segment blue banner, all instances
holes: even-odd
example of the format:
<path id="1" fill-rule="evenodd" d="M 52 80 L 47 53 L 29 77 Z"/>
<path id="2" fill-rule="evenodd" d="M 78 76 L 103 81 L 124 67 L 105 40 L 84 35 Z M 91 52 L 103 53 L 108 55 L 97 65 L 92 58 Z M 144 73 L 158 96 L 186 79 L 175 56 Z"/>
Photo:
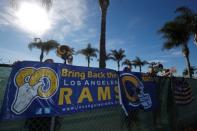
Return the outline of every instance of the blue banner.
<path id="1" fill-rule="evenodd" d="M 154 108 L 156 108 L 157 104 L 158 104 L 156 98 L 156 84 L 152 77 L 150 77 L 146 74 L 135 72 L 120 72 L 119 76 L 120 92 L 120 102 L 127 116 L 130 111 L 139 109 L 150 110 Z"/>
<path id="2" fill-rule="evenodd" d="M 8 82 L 3 104 L 1 117 L 4 119 L 18 119 L 39 116 L 54 116 L 68 114 L 76 112 L 86 111 L 91 109 L 115 105 L 119 104 L 118 83 L 118 75 L 116 71 L 108 69 L 89 68 L 85 67 L 73 66 L 55 63 L 52 64 L 48 63 L 33 62 L 25 61 L 23 62 L 19 62 L 14 65 Z"/>

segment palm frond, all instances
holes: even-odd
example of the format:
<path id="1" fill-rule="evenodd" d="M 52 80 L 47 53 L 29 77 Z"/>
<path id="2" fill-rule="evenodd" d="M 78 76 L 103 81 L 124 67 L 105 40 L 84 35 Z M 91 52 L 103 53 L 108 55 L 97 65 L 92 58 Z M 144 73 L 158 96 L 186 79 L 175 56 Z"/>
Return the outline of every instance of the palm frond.
<path id="1" fill-rule="evenodd" d="M 52 7 L 53 1 L 54 0 L 39 0 L 43 7 L 44 7 L 48 10 Z"/>
<path id="2" fill-rule="evenodd" d="M 148 62 L 144 60 L 143 62 L 139 57 L 137 57 L 133 60 L 132 61 L 133 65 L 138 66 L 145 66 L 143 65 L 148 64 Z"/>
<path id="3" fill-rule="evenodd" d="M 92 44 L 88 43 L 87 47 L 76 52 L 78 53 L 75 54 L 81 54 L 85 56 L 88 61 L 88 59 L 92 60 L 89 58 L 93 57 L 97 58 L 97 53 L 99 52 L 97 48 L 90 47 L 92 46 L 90 45 Z"/>
<path id="4" fill-rule="evenodd" d="M 100 7 L 103 9 L 105 6 L 105 8 L 109 6 L 110 2 L 110 0 L 98 0 L 99 2 Z"/>
<path id="5" fill-rule="evenodd" d="M 48 10 L 50 10 L 51 6 L 52 8 L 53 0 L 37 0 L 39 4 L 40 4 Z M 13 8 L 18 8 L 18 6 L 21 1 L 22 0 L 9 0 L 10 4 Z"/>
<path id="6" fill-rule="evenodd" d="M 122 63 L 122 65 L 126 65 L 131 66 L 132 64 L 132 63 L 129 59 L 125 59 Z"/>
<path id="7" fill-rule="evenodd" d="M 33 48 L 42 49 L 43 45 L 43 43 L 40 43 L 32 42 L 28 44 L 28 47 L 31 51 Z"/>
<path id="8" fill-rule="evenodd" d="M 196 70 L 197 70 L 197 68 L 195 66 L 191 66 L 190 69 L 191 74 L 194 75 Z M 185 68 L 182 73 L 184 77 L 185 76 L 188 76 L 189 74 L 188 70 L 189 69 Z"/>
<path id="9" fill-rule="evenodd" d="M 117 50 L 111 50 L 111 59 L 115 61 L 120 61 L 125 57 L 127 56 L 123 53 L 125 53 L 125 50 L 121 49 Z"/>
<path id="10" fill-rule="evenodd" d="M 192 14 L 193 12 L 193 11 L 185 6 L 180 6 L 182 7 L 178 7 L 175 11 L 175 13 L 188 14 Z"/>
<path id="11" fill-rule="evenodd" d="M 56 49 L 59 45 L 60 44 L 56 41 L 54 40 L 50 40 L 46 42 L 44 42 L 43 46 L 43 50 L 47 53 L 51 50 Z"/>
<path id="12" fill-rule="evenodd" d="M 190 38 L 190 33 L 186 25 L 182 23 L 179 23 L 175 21 L 171 21 L 164 24 L 164 25 L 159 31 L 162 35 L 165 40 L 163 47 L 163 49 L 170 49 L 176 47 L 178 47 L 188 42 Z"/>

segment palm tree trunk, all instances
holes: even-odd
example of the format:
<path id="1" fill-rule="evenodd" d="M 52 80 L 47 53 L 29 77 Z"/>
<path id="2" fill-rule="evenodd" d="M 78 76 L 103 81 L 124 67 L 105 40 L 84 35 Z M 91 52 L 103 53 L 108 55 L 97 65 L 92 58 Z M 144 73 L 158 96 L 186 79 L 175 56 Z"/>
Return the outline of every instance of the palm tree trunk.
<path id="1" fill-rule="evenodd" d="M 120 67 L 120 62 L 119 61 L 117 62 L 118 66 L 118 72 Z"/>
<path id="2" fill-rule="evenodd" d="M 105 41 L 106 37 L 105 39 L 106 35 L 105 37 L 106 33 L 106 19 L 107 9 L 102 9 L 101 25 L 101 29 L 100 40 L 100 52 L 99 67 L 101 68 L 105 68 L 106 66 L 106 46 Z"/>
<path id="3" fill-rule="evenodd" d="M 140 72 L 141 74 L 141 66 L 139 66 Z"/>
<path id="4" fill-rule="evenodd" d="M 88 62 L 88 67 L 90 67 L 90 57 L 87 58 Z"/>
<path id="5" fill-rule="evenodd" d="M 128 66 L 130 70 L 131 72 L 132 66 L 131 65 Z"/>
<path id="6" fill-rule="evenodd" d="M 191 69 L 190 71 L 191 66 L 190 63 L 189 56 L 185 56 L 186 60 L 187 67 L 189 78 L 192 78 Z"/>
<path id="7" fill-rule="evenodd" d="M 41 49 L 40 60 L 41 63 L 43 61 L 44 53 L 43 49 Z"/>
<path id="8" fill-rule="evenodd" d="M 191 70 L 190 69 L 191 67 L 189 57 L 189 49 L 186 43 L 185 45 L 184 43 L 183 48 L 183 55 L 184 55 L 186 59 L 186 63 L 188 71 L 189 78 L 192 78 Z"/>

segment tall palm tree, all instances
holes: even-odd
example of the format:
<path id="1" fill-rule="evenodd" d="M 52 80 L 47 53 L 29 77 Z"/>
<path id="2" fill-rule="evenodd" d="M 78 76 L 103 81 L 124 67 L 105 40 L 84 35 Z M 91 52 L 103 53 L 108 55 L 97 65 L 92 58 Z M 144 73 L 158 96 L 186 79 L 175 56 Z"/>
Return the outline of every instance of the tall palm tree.
<path id="1" fill-rule="evenodd" d="M 58 45 L 57 51 L 57 55 L 63 59 L 64 60 L 64 64 L 68 64 L 66 63 L 71 64 L 72 64 L 73 60 L 73 56 L 75 51 L 74 52 L 74 48 L 72 48 L 67 45 L 60 45 L 59 47 Z"/>
<path id="2" fill-rule="evenodd" d="M 188 43 L 190 39 L 190 37 L 197 34 L 197 14 L 193 12 L 193 11 L 186 7 L 178 7 L 175 12 L 180 14 L 175 18 L 175 19 L 164 24 L 164 26 L 158 31 L 163 34 L 163 38 L 166 40 L 163 46 L 163 49 L 171 49 L 177 47 L 181 47 L 182 49 L 183 55 L 185 58 L 189 76 L 191 79 L 192 75 L 190 71 L 191 65 L 190 67 L 189 52 Z M 195 39 L 196 41 L 196 38 Z"/>
<path id="3" fill-rule="evenodd" d="M 94 48 L 92 48 L 90 43 L 89 43 L 86 48 L 82 49 L 77 52 L 77 54 L 81 54 L 85 56 L 88 63 L 88 68 L 90 65 L 90 61 L 91 61 L 93 57 L 97 57 L 97 55 L 98 49 Z"/>
<path id="4" fill-rule="evenodd" d="M 59 44 L 58 42 L 54 40 L 50 40 L 45 42 L 41 42 L 43 41 L 39 38 L 34 38 L 34 41 L 30 43 L 29 44 L 28 46 L 31 51 L 33 49 L 31 48 L 36 48 L 41 50 L 40 58 L 40 62 L 42 62 L 44 57 L 44 56 L 45 51 L 47 55 L 49 51 L 57 48 Z"/>
<path id="5" fill-rule="evenodd" d="M 171 22 L 167 22 L 160 30 L 160 34 L 161 33 L 163 34 L 163 38 L 166 40 L 163 46 L 163 49 L 169 49 L 167 50 L 177 47 L 181 47 L 182 49 L 183 56 L 185 57 L 188 70 L 190 78 L 191 76 L 190 70 L 189 70 L 191 66 L 190 67 L 189 53 L 188 42 L 190 38 L 190 32 L 185 24 L 176 22 L 177 21 L 169 21 Z"/>
<path id="6" fill-rule="evenodd" d="M 197 46 L 197 12 L 194 17 L 194 24 L 195 22 L 194 27 L 194 44 L 196 44 Z"/>
<path id="7" fill-rule="evenodd" d="M 131 66 L 135 64 L 131 63 L 133 62 L 128 59 L 125 59 L 122 63 L 122 65 L 126 65 L 127 66 L 131 69 L 133 67 Z"/>
<path id="8" fill-rule="evenodd" d="M 106 61 L 111 60 L 111 54 L 106 52 L 106 56 L 105 59 Z M 100 60 L 98 57 L 97 61 L 99 62 Z"/>
<path id="9" fill-rule="evenodd" d="M 110 60 L 111 58 L 111 53 L 106 53 L 106 61 Z"/>
<path id="10" fill-rule="evenodd" d="M 193 66 L 191 66 L 190 71 L 191 75 L 193 76 L 194 75 L 196 70 L 197 70 L 197 68 Z M 184 69 L 182 74 L 184 75 L 182 76 L 188 76 L 188 72 L 187 68 L 185 69 Z"/>
<path id="11" fill-rule="evenodd" d="M 126 58 L 125 51 L 126 50 L 120 49 L 118 50 L 111 50 L 111 55 L 110 59 L 111 59 L 117 62 L 118 72 L 120 68 L 120 61 L 122 61 L 125 56 Z"/>
<path id="12" fill-rule="evenodd" d="M 100 7 L 101 11 L 101 25 L 100 40 L 100 50 L 99 63 L 99 67 L 101 68 L 105 68 L 106 66 L 106 45 L 105 43 L 106 39 L 105 41 L 106 37 L 105 39 L 106 33 L 106 21 L 107 9 L 109 5 L 110 1 L 109 3 L 109 0 L 98 0 L 99 2 Z"/>
<path id="13" fill-rule="evenodd" d="M 191 34 L 192 35 L 194 35 L 194 43 L 197 43 L 197 13 L 194 12 L 190 9 L 184 6 L 177 8 L 175 12 L 180 14 L 175 18 L 176 21 L 180 23 L 184 23 L 187 27 Z"/>
<path id="14" fill-rule="evenodd" d="M 144 60 L 143 62 L 139 57 L 135 57 L 137 58 L 132 61 L 134 64 L 134 65 L 139 67 L 139 71 L 141 72 L 142 65 L 143 67 L 144 65 L 149 63 L 148 62 Z"/>

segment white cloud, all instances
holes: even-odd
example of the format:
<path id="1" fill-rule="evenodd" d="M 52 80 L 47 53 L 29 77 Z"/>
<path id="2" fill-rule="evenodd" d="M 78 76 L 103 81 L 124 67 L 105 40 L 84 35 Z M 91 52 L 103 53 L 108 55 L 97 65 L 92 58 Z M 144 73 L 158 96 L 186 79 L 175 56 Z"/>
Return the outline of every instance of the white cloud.
<path id="1" fill-rule="evenodd" d="M 82 25 L 86 16 L 87 7 L 86 2 L 85 0 L 58 0 L 54 1 L 52 8 L 50 12 L 51 17 L 56 21 L 59 21 L 64 20 L 64 22 L 73 26 L 78 27 Z"/>
<path id="2" fill-rule="evenodd" d="M 178 50 L 174 49 L 173 49 L 169 51 L 165 51 L 164 54 L 160 55 L 158 55 L 158 57 L 163 58 L 170 58 L 174 57 L 172 58 L 177 57 L 182 57 L 182 52 Z"/>
<path id="3" fill-rule="evenodd" d="M 157 62 L 163 63 L 167 63 L 168 61 L 161 59 L 154 59 L 152 60 L 147 61 L 150 63 L 153 62 L 159 63 Z"/>
<path id="4" fill-rule="evenodd" d="M 182 52 L 180 51 L 171 51 L 170 55 L 171 54 L 173 56 L 182 56 Z"/>
<path id="5" fill-rule="evenodd" d="M 44 37 L 52 37 L 55 39 L 61 39 L 61 40 L 67 35 L 71 33 L 79 30 L 84 28 L 85 23 L 89 13 L 87 5 L 88 4 L 87 0 L 54 0 L 53 3 L 52 8 L 49 10 L 48 15 L 50 20 L 52 24 L 51 30 L 48 31 L 47 34 L 44 35 Z M 16 28 L 18 25 L 18 20 L 16 16 L 15 17 L 16 8 L 10 8 L 12 7 L 8 5 L 9 1 L 4 2 L 4 4 L 1 4 L 0 7 L 0 26 L 9 26 L 13 28 Z M 30 0 L 33 1 L 37 1 L 35 0 Z"/>
<path id="6" fill-rule="evenodd" d="M 121 48 L 129 52 L 130 52 L 130 49 L 134 49 L 136 46 L 135 42 L 134 44 L 134 39 L 136 38 L 132 37 L 128 38 L 130 39 L 126 38 L 110 38 L 106 40 L 106 49 L 108 50 L 115 49 L 119 49 Z"/>
<path id="7" fill-rule="evenodd" d="M 24 53 L 20 51 L 16 51 L 3 48 L 0 48 L 0 56 L 1 62 L 6 63 L 10 63 L 10 64 L 16 61 L 30 60 L 34 61 L 38 61 L 40 59 L 33 56 L 29 55 L 31 54 Z"/>
<path id="8" fill-rule="evenodd" d="M 124 47 L 124 44 L 127 42 L 121 39 L 115 38 L 113 39 L 107 39 L 106 44 L 107 49 L 112 49 Z"/>
<path id="9" fill-rule="evenodd" d="M 13 14 L 14 11 L 12 11 L 14 10 L 8 7 L 4 7 L 2 4 L 0 7 L 0 26 L 15 26 L 16 24 L 16 20 Z"/>
<path id="10" fill-rule="evenodd" d="M 59 39 L 62 41 L 66 36 L 71 35 L 72 35 L 72 33 L 80 30 L 84 28 L 85 28 L 85 23 L 88 16 L 87 14 L 88 14 L 87 0 L 57 0 L 55 1 L 54 1 L 51 9 L 49 13 L 50 14 L 50 18 L 52 21 L 53 29 L 47 35 L 51 36 L 55 39 Z M 53 33 L 54 32 L 56 33 Z"/>
<path id="11" fill-rule="evenodd" d="M 72 41 L 77 44 L 80 43 L 85 43 L 90 42 L 91 43 L 90 39 L 93 38 L 97 38 L 99 36 L 98 31 L 94 28 L 89 28 L 84 31 L 86 33 L 80 32 L 82 33 L 78 32 L 80 33 L 80 37 L 76 36 L 73 37 L 75 37 Z"/>

